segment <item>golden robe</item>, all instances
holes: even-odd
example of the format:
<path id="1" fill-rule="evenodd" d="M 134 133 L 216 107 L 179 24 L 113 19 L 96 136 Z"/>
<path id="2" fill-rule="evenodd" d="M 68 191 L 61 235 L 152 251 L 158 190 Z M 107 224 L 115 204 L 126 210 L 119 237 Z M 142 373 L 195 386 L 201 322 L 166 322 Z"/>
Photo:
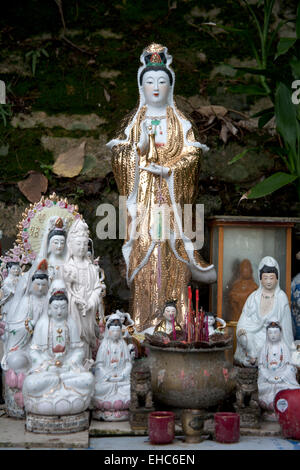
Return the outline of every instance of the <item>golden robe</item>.
<path id="1" fill-rule="evenodd" d="M 160 242 L 161 255 L 159 260 L 158 243 L 154 242 L 149 230 L 153 223 L 153 207 L 158 204 L 160 192 L 164 199 L 164 204 L 172 207 L 169 186 L 163 177 L 160 190 L 160 177 L 143 170 L 139 170 L 137 163 L 137 154 L 133 145 L 138 143 L 140 138 L 140 125 L 145 118 L 146 106 L 142 106 L 131 129 L 128 141 L 123 143 L 119 143 L 113 147 L 112 167 L 120 194 L 128 199 L 136 191 L 135 202 L 144 207 L 144 217 L 137 222 L 137 230 L 140 235 L 137 239 L 129 241 L 130 237 L 128 229 L 127 238 L 123 246 L 129 254 L 127 262 L 127 273 L 132 296 L 130 310 L 137 330 L 141 331 L 156 324 L 166 301 L 172 299 L 177 299 L 178 322 L 183 325 L 188 302 L 187 297 L 187 286 L 191 277 L 190 269 L 187 264 L 188 258 L 182 239 L 178 238 L 175 242 L 176 253 L 187 262 L 182 262 L 175 254 L 169 239 Z M 184 204 L 193 204 L 196 196 L 200 166 L 200 158 L 201 150 L 193 146 L 184 145 L 184 137 L 181 123 L 170 105 L 167 109 L 167 145 L 157 147 L 160 165 L 171 168 L 174 176 L 173 192 L 177 203 L 183 208 Z M 198 253 L 194 252 L 195 261 L 202 267 L 209 266 Z M 140 166 L 147 166 L 146 155 L 142 155 L 138 157 Z M 170 220 L 170 229 L 175 230 L 174 215 L 171 211 Z M 190 142 L 195 141 L 194 134 L 191 128 L 187 136 Z M 127 213 L 127 229 L 132 221 L 132 214 Z M 161 267 L 161 287 L 159 288 L 158 277 L 159 263 Z M 132 116 L 123 123 L 123 132 L 131 120 Z M 124 139 L 125 135 L 121 131 L 117 139 Z M 186 119 L 182 114 L 178 112 L 181 118 Z"/>

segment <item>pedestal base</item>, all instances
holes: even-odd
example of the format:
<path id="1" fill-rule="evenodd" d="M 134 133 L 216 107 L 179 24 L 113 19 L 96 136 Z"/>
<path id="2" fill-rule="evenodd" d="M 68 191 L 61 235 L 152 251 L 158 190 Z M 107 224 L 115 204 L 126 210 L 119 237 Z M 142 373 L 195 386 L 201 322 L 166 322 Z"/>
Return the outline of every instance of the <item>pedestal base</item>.
<path id="1" fill-rule="evenodd" d="M 128 421 L 129 419 L 129 410 L 122 410 L 118 411 L 110 410 L 103 411 L 105 410 L 94 410 L 92 414 L 93 418 L 93 419 L 107 421 Z"/>
<path id="2" fill-rule="evenodd" d="M 26 430 L 31 432 L 45 434 L 60 434 L 73 433 L 83 431 L 89 429 L 89 412 L 86 411 L 75 415 L 57 416 L 51 416 L 39 415 L 28 413 L 26 417 Z"/>
<path id="3" fill-rule="evenodd" d="M 148 429 L 148 417 L 149 413 L 155 411 L 154 407 L 150 408 L 141 408 L 134 410 L 130 410 L 130 419 L 129 417 L 130 425 L 132 430 L 143 430 L 147 431 Z"/>

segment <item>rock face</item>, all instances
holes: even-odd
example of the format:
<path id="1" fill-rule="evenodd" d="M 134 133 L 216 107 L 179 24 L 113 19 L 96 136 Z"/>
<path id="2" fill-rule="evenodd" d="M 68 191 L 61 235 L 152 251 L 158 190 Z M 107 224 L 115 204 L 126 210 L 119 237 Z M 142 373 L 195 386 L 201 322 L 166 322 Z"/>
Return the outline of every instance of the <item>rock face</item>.
<path id="1" fill-rule="evenodd" d="M 112 171 L 111 166 L 111 155 L 109 149 L 107 149 L 106 144 L 108 140 L 106 134 L 101 134 L 98 139 L 91 137 L 74 138 L 66 137 L 51 137 L 45 135 L 41 137 L 41 142 L 44 148 L 51 151 L 53 154 L 55 162 L 61 154 L 66 152 L 71 149 L 79 147 L 84 142 L 86 143 L 85 148 L 85 158 L 83 168 L 82 168 L 80 180 L 84 180 L 86 181 L 98 178 L 104 178 L 108 173 Z"/>
<path id="2" fill-rule="evenodd" d="M 64 129 L 72 131 L 75 130 L 84 130 L 82 131 L 96 130 L 101 125 L 106 123 L 106 119 L 100 117 L 94 113 L 87 115 L 71 115 L 59 114 L 52 116 L 46 115 L 48 114 L 42 111 L 38 111 L 30 114 L 26 114 L 20 113 L 13 117 L 11 123 L 13 127 L 25 129 L 42 126 L 48 128 L 60 127 Z"/>
<path id="3" fill-rule="evenodd" d="M 201 172 L 200 180 L 205 180 L 211 176 L 217 180 L 229 183 L 240 183 L 253 182 L 272 170 L 274 166 L 274 160 L 268 156 L 265 152 L 257 150 L 251 150 L 239 161 L 231 165 L 228 164 L 233 157 L 246 149 L 245 145 L 241 145 L 236 142 L 230 142 L 223 148 L 211 148 L 210 151 L 203 155 L 202 174 Z M 256 142 L 252 141 L 252 146 L 250 142 L 248 148 L 253 148 Z"/>

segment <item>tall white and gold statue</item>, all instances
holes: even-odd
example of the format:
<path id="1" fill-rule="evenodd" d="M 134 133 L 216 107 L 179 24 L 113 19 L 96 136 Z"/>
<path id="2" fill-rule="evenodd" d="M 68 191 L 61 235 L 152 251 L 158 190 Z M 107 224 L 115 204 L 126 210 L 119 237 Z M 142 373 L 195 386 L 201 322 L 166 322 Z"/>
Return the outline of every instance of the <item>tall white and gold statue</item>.
<path id="1" fill-rule="evenodd" d="M 209 150 L 206 146 L 196 141 L 191 123 L 177 108 L 173 96 L 175 75 L 170 66 L 172 58 L 166 47 L 156 44 L 152 44 L 143 51 L 140 58 L 142 65 L 138 70 L 139 106 L 126 118 L 118 136 L 107 144 L 112 151 L 112 166 L 120 194 L 126 197 L 128 229 L 127 237 L 123 246 L 123 253 L 127 269 L 127 281 L 131 288 L 132 298 L 132 312 L 136 327 L 140 331 L 155 325 L 166 298 L 177 298 L 178 320 L 182 322 L 187 306 L 187 286 L 191 276 L 200 282 L 209 283 L 216 282 L 216 273 L 213 265 L 208 265 L 195 250 L 190 238 L 184 233 L 180 213 L 184 208 L 184 204 L 192 204 L 196 198 L 202 151 Z M 164 232 L 165 226 L 170 228 Z"/>

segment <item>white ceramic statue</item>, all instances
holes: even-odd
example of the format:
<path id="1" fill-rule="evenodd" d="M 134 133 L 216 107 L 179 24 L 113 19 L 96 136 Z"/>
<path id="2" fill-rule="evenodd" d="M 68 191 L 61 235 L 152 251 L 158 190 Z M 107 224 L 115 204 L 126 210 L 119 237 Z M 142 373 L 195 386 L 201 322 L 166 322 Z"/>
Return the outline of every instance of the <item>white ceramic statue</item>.
<path id="1" fill-rule="evenodd" d="M 30 367 L 31 363 L 29 353 L 29 348 L 35 326 L 43 311 L 48 290 L 48 285 L 47 264 L 45 260 L 40 263 L 37 270 L 29 280 L 25 295 L 20 298 L 15 294 L 13 301 L 3 323 L 4 327 L 3 331 L 4 353 L 1 363 L 2 368 L 5 372 L 5 396 L 6 408 L 9 415 L 17 417 L 22 417 L 23 402 L 22 387 L 25 376 Z"/>
<path id="2" fill-rule="evenodd" d="M 95 407 L 94 416 L 97 419 L 102 419 L 106 421 L 120 421 L 127 420 L 129 415 L 130 395 L 130 376 L 132 365 L 132 360 L 129 348 L 122 336 L 122 325 L 118 314 L 113 314 L 106 320 L 106 327 L 103 341 L 102 341 L 98 351 L 96 361 L 95 376 L 96 382 L 93 402 Z"/>
<path id="3" fill-rule="evenodd" d="M 49 279 L 50 283 L 56 278 L 62 278 L 62 269 L 65 262 L 66 256 L 66 232 L 65 228 L 66 224 L 65 220 L 60 217 L 51 217 L 48 222 L 48 226 L 46 230 L 42 241 L 41 248 L 40 252 L 37 259 L 43 258 L 47 258 L 48 263 L 48 267 Z"/>
<path id="4" fill-rule="evenodd" d="M 86 356 L 91 358 L 91 352 L 97 345 L 97 335 L 99 335 L 99 329 L 96 320 L 97 314 L 102 321 L 104 309 L 103 304 L 103 297 L 105 293 L 103 286 L 103 280 L 101 281 L 99 277 L 99 268 L 93 263 L 88 255 L 89 233 L 87 224 L 78 218 L 72 225 L 69 231 L 67 239 L 68 254 L 66 263 L 64 266 L 64 278 L 67 288 L 69 300 L 69 310 L 70 314 L 75 321 L 77 325 L 81 339 L 84 341 L 86 348 Z"/>
<path id="5" fill-rule="evenodd" d="M 222 335 L 223 331 L 222 331 L 226 326 L 226 322 L 221 318 L 216 317 L 213 313 L 207 312 L 206 311 L 205 316 L 207 316 L 208 328 L 208 335 L 210 336 L 217 333 L 221 333 Z M 220 327 L 216 327 L 216 321 L 218 321 L 221 325 Z"/>
<path id="6" fill-rule="evenodd" d="M 293 279 L 291 285 L 291 304 L 292 318 L 294 330 L 294 334 L 295 340 L 300 340 L 300 273 L 298 273 Z M 300 257 L 300 252 L 298 252 L 296 256 L 296 258 L 299 263 Z"/>
<path id="7" fill-rule="evenodd" d="M 236 362 L 245 366 L 257 366 L 257 360 L 261 350 L 265 341 L 265 328 L 272 321 L 280 323 L 282 330 L 282 335 L 283 339 L 292 352 L 295 348 L 292 327 L 291 313 L 287 296 L 284 291 L 280 289 L 280 272 L 278 264 L 274 258 L 267 256 L 261 260 L 258 270 L 258 277 L 260 280 L 260 287 L 248 297 L 237 325 L 237 346 L 234 358 Z"/>
<path id="8" fill-rule="evenodd" d="M 258 364 L 259 373 L 258 376 L 258 397 L 260 406 L 265 410 L 274 411 L 274 400 L 275 396 L 280 390 L 289 389 L 296 389 L 300 387 L 296 379 L 296 367 L 292 365 L 291 360 L 290 348 L 286 344 L 282 337 L 282 332 L 280 324 L 272 321 L 266 328 L 266 338 L 265 343 L 260 353 Z M 275 415 L 270 415 L 268 419 L 275 418 Z"/>
<path id="9" fill-rule="evenodd" d="M 30 349 L 32 367 L 24 381 L 23 388 L 23 393 L 26 412 L 43 415 L 71 415 L 81 413 L 89 407 L 94 387 L 94 379 L 93 374 L 84 368 L 85 354 L 84 344 L 81 340 L 76 323 L 68 313 L 68 301 L 65 288 L 62 284 L 56 291 L 56 286 L 51 290 L 52 294 L 49 299 L 48 312 L 44 312 L 35 328 Z"/>
<path id="10" fill-rule="evenodd" d="M 6 262 L 8 273 L 7 277 L 3 281 L 1 288 L 0 305 L 1 309 L 1 313 L 3 320 L 5 320 L 5 316 L 9 309 L 11 302 L 16 290 L 17 285 L 20 279 L 21 272 L 21 268 L 19 262 Z"/>

